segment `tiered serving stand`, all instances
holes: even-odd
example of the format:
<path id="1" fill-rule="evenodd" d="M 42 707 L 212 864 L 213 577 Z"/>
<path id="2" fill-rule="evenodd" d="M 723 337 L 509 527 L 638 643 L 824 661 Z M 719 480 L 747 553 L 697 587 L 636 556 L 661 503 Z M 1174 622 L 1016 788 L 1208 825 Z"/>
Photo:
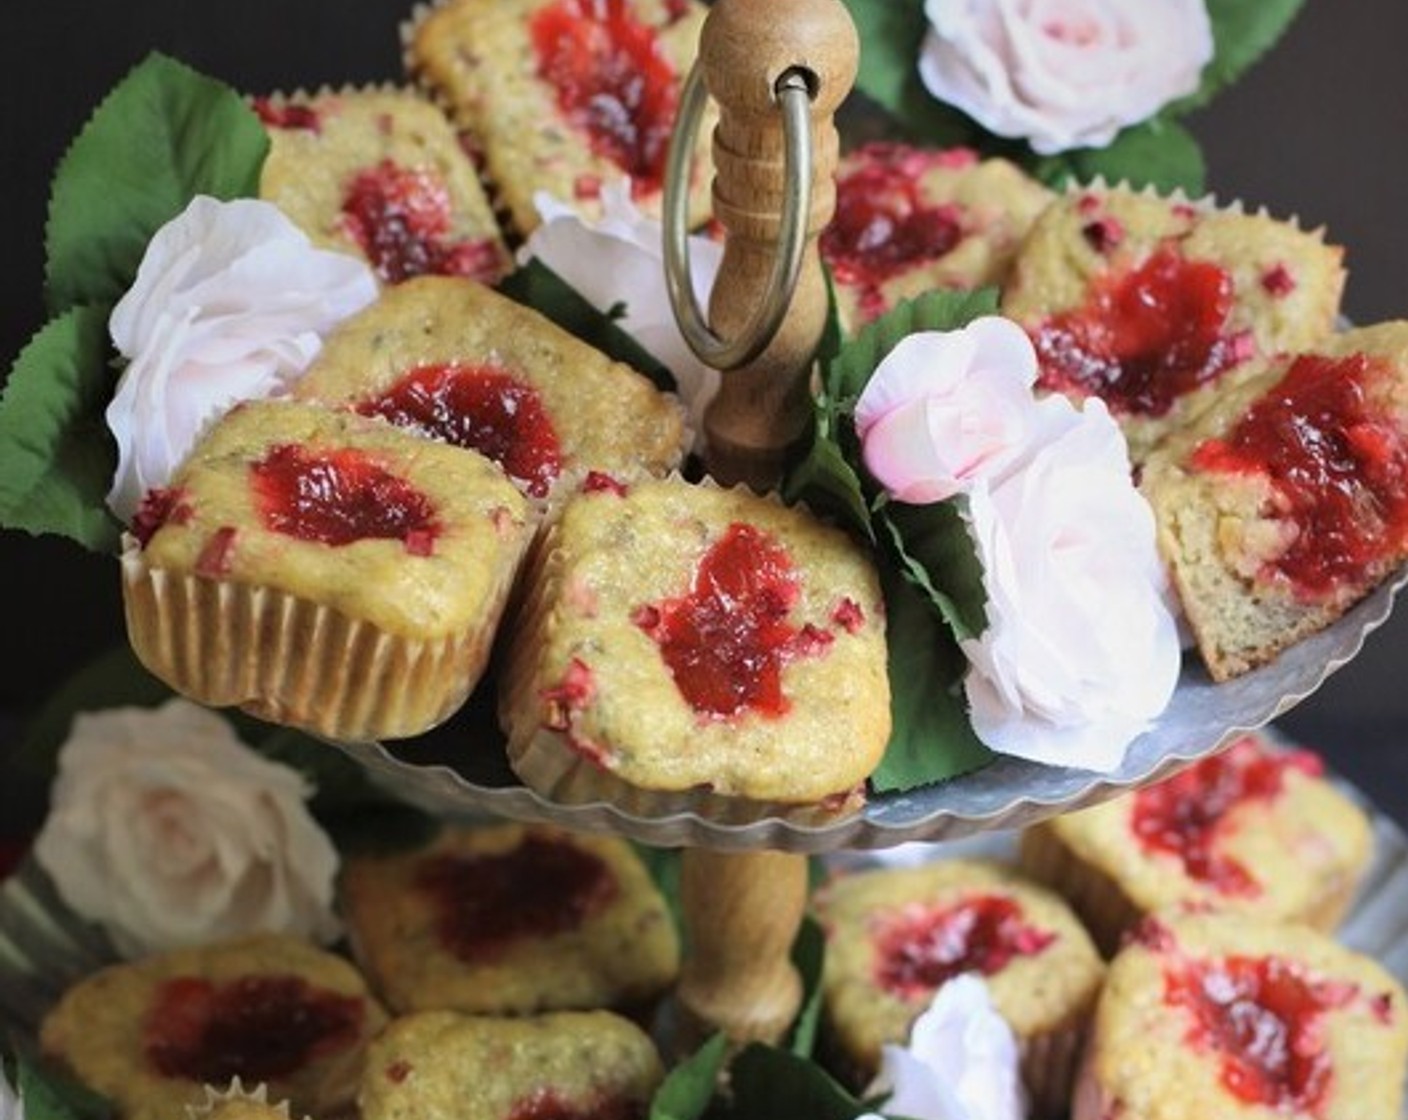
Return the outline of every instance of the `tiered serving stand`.
<path id="1" fill-rule="evenodd" d="M 862 811 L 818 827 L 773 817 L 736 824 L 687 813 L 651 817 L 628 813 L 609 803 L 558 804 L 517 783 L 494 748 L 493 713 L 471 706 L 449 729 L 406 744 L 348 743 L 340 745 L 403 797 L 440 814 L 475 813 L 619 834 L 650 845 L 683 848 L 682 881 L 688 949 L 676 995 L 683 1038 L 721 1029 L 736 1042 L 777 1040 L 797 1012 L 802 989 L 788 956 L 807 900 L 807 854 L 888 847 L 905 841 L 953 839 L 988 830 L 1017 828 L 1159 779 L 1286 712 L 1358 652 L 1366 635 L 1387 618 L 1402 577 L 1381 588 L 1333 626 L 1283 654 L 1274 664 L 1217 686 L 1190 660 L 1167 711 L 1132 744 L 1120 768 L 1106 775 L 1001 758 L 974 773 L 912 792 L 874 796 Z M 716 0 L 705 23 L 698 65 L 687 84 L 665 192 L 667 281 L 682 330 L 701 359 L 724 372 L 721 391 L 706 413 L 706 468 L 719 482 L 774 487 L 786 455 L 806 430 L 812 364 L 827 312 L 826 284 L 815 240 L 833 214 L 839 141 L 832 117 L 853 86 L 859 50 L 855 28 L 840 0 Z M 683 207 L 693 137 L 710 96 L 716 104 L 714 214 L 726 233 L 722 263 L 706 314 L 689 287 Z"/>

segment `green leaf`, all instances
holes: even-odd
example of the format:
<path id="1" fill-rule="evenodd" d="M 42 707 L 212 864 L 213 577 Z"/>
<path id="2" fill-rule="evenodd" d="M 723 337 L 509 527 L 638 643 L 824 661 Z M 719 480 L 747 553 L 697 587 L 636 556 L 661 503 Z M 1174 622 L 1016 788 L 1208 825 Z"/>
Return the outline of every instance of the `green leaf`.
<path id="1" fill-rule="evenodd" d="M 130 72 L 101 103 L 59 163 L 53 184 L 46 227 L 48 303 L 55 313 L 83 303 L 110 307 L 130 285 L 152 235 L 200 193 L 222 199 L 257 196 L 261 169 L 268 147 L 268 134 L 237 91 L 155 51 Z"/>
<path id="2" fill-rule="evenodd" d="M 790 504 L 804 501 L 819 517 L 831 520 L 865 539 L 874 538 L 868 507 L 858 476 L 836 443 L 822 435 L 818 430 L 805 457 L 784 478 L 781 490 L 784 501 Z"/>
<path id="3" fill-rule="evenodd" d="M 803 999 L 788 1042 L 789 1049 L 799 1057 L 810 1058 L 813 1053 L 819 1025 L 823 999 L 822 977 L 826 940 L 820 924 L 808 914 L 803 919 L 791 949 L 791 962 L 798 971 L 802 983 Z"/>
<path id="4" fill-rule="evenodd" d="M 856 88 L 889 113 L 909 140 L 939 147 L 974 144 L 981 131 L 967 116 L 932 97 L 919 78 L 917 64 L 926 22 L 921 2 L 896 3 L 892 0 L 844 0 L 858 32 L 861 46 Z"/>
<path id="5" fill-rule="evenodd" d="M 881 763 L 870 779 L 872 788 L 881 793 L 906 791 L 979 769 L 995 757 L 974 735 L 960 686 L 968 665 L 952 634 L 914 585 L 896 572 L 882 568 L 887 617 L 888 668 L 891 685 L 892 735 Z"/>
<path id="6" fill-rule="evenodd" d="M 713 1036 L 690 1057 L 675 1065 L 656 1092 L 651 1102 L 649 1120 L 699 1120 L 713 1101 L 720 1076 L 728 1056 L 728 1038 L 720 1033 Z"/>
<path id="7" fill-rule="evenodd" d="M 864 1106 L 818 1065 L 786 1049 L 753 1043 L 741 1051 L 730 1065 L 730 1099 L 725 1114 L 730 1120 L 773 1120 L 804 1117 L 808 1120 L 853 1120 L 865 1111 Z"/>
<path id="8" fill-rule="evenodd" d="M 651 355 L 607 313 L 603 313 L 547 266 L 535 258 L 512 272 L 499 283 L 498 291 L 544 316 L 582 341 L 601 351 L 614 360 L 627 364 L 650 379 L 661 390 L 669 392 L 677 390 L 677 383 L 672 373 L 657 359 Z"/>
<path id="9" fill-rule="evenodd" d="M 985 609 L 986 595 L 982 580 L 983 570 L 957 500 L 919 506 L 895 502 L 884 503 L 877 516 L 889 530 L 889 538 L 908 578 L 930 601 L 959 641 L 978 636 L 987 626 Z"/>
<path id="10" fill-rule="evenodd" d="M 16 1080 L 26 1120 L 106 1120 L 117 1113 L 110 1101 L 83 1086 L 75 1079 L 33 1059 L 23 1052 L 16 1055 L 17 1076 Z"/>
<path id="11" fill-rule="evenodd" d="M 78 306 L 51 320 L 27 344 L 14 363 L 0 399 L 0 459 L 6 466 L 0 474 L 0 525 L 37 534 L 49 533 L 69 538 L 95 552 L 116 552 L 120 527 L 104 504 L 116 466 L 116 448 L 102 418 L 114 380 L 106 364 L 108 351 L 105 311 Z"/>
<path id="12" fill-rule="evenodd" d="M 1214 58 L 1204 70 L 1198 90 L 1172 107 L 1173 111 L 1182 113 L 1207 104 L 1216 94 L 1241 78 L 1246 71 L 1275 45 L 1293 22 L 1305 0 L 1207 0 L 1207 8 L 1212 24 L 1215 47 Z"/>
<path id="13" fill-rule="evenodd" d="M 1033 173 L 1051 186 L 1060 187 L 1073 180 L 1084 184 L 1101 177 L 1111 184 L 1126 183 L 1135 188 L 1151 186 L 1166 194 L 1178 188 L 1195 198 L 1205 191 L 1206 167 L 1200 145 L 1189 131 L 1168 117 L 1159 117 L 1120 132 L 1108 147 L 1097 149 L 1079 149 L 1039 161 L 1033 167 Z"/>

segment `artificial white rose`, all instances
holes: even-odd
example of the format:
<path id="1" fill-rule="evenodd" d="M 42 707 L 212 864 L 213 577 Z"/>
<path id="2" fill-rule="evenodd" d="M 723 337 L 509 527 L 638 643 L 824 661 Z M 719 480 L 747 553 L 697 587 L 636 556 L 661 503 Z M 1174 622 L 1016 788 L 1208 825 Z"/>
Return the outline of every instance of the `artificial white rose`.
<path id="1" fill-rule="evenodd" d="M 318 248 L 273 204 L 248 198 L 225 202 L 197 195 L 180 215 L 162 227 L 149 243 L 133 284 L 115 307 L 108 325 L 115 347 L 128 361 L 105 415 L 118 447 L 118 468 L 107 499 L 110 509 L 128 524 L 148 489 L 166 485 L 173 471 L 207 427 L 237 401 L 275 395 L 300 375 L 320 350 L 323 336 L 341 321 L 370 303 L 379 292 L 373 272 L 357 257 Z"/>
<path id="2" fill-rule="evenodd" d="M 338 853 L 306 809 L 311 790 L 298 771 L 266 759 L 244 744 L 222 716 L 178 697 L 155 709 L 128 707 L 78 715 L 61 753 L 48 814 L 35 841 L 34 854 L 67 905 L 79 915 L 106 928 L 119 952 L 128 957 L 258 932 L 281 932 L 330 943 L 341 931 L 332 908 Z"/>
<path id="3" fill-rule="evenodd" d="M 535 195 L 535 206 L 543 220 L 519 251 L 520 264 L 537 258 L 600 311 L 622 310 L 617 324 L 674 375 L 693 432 L 700 437 L 704 408 L 718 390 L 720 374 L 698 360 L 681 334 L 669 300 L 663 262 L 663 230 L 660 222 L 642 215 L 631 199 L 629 178 L 603 186 L 601 193 L 602 217 L 592 224 L 574 209 L 541 192 Z M 689 237 L 691 278 L 699 303 L 706 306 L 722 259 L 722 245 L 697 235 Z"/>
<path id="4" fill-rule="evenodd" d="M 11 1086 L 2 1068 L 0 1070 L 0 1120 L 24 1120 L 25 1112 L 22 1100 L 17 1089 Z"/>
<path id="5" fill-rule="evenodd" d="M 999 475 L 1026 448 L 1028 423 L 1034 406 L 1032 389 L 1037 376 L 1037 356 L 1027 333 L 1013 321 L 995 316 L 980 317 L 959 330 L 918 332 L 904 337 L 877 366 L 856 404 L 855 423 L 867 469 L 898 501 L 917 504 L 939 501 L 966 490 L 977 478 Z"/>
<path id="6" fill-rule="evenodd" d="M 920 1120 L 1021 1120 L 1026 1114 L 1024 1093 L 1020 1079 L 1018 1045 L 1010 1027 L 993 1008 L 986 984 L 976 974 L 966 973 L 949 980 L 936 991 L 930 1006 L 913 1024 L 907 1047 L 887 1043 L 882 1049 L 881 1068 L 865 1097 L 880 1097 L 886 1114 Z M 859 1120 L 882 1120 L 872 1112 Z"/>
<path id="7" fill-rule="evenodd" d="M 1169 608 L 1166 572 L 1156 549 L 1153 512 L 1133 484 L 1125 439 L 1099 399 L 1091 398 L 1079 412 L 1062 396 L 1040 401 L 1039 431 L 1029 458 L 992 487 L 982 483 L 969 492 L 970 529 L 982 567 L 988 627 L 977 637 L 960 643 L 972 666 L 964 684 L 977 737 L 995 751 L 1049 764 L 1106 772 L 1119 765 L 1130 742 L 1165 708 L 1176 686 L 1182 651 L 1175 619 Z"/>
<path id="8" fill-rule="evenodd" d="M 1205 0 L 926 0 L 925 11 L 929 24 L 919 60 L 919 76 L 933 97 L 960 109 L 996 135 L 1026 140 L 1041 154 L 1107 145 L 1121 129 L 1148 119 L 1168 103 L 1197 90 L 1203 68 L 1213 58 L 1214 42 Z"/>

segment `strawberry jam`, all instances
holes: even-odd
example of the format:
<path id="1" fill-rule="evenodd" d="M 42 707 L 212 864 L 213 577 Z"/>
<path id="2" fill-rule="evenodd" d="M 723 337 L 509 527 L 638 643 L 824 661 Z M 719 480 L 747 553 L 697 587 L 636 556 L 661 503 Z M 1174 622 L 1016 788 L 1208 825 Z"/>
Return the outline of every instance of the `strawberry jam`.
<path id="1" fill-rule="evenodd" d="M 599 856 L 577 845 L 529 834 L 517 847 L 503 852 L 468 855 L 442 855 L 425 860 L 416 876 L 417 887 L 432 897 L 437 913 L 437 929 L 443 946 L 465 962 L 491 960 L 503 953 L 514 941 L 527 937 L 548 937 L 573 931 L 614 899 L 618 888 L 611 870 Z"/>
<path id="2" fill-rule="evenodd" d="M 144 494 L 132 520 L 131 530 L 141 546 L 145 547 L 158 530 L 167 523 L 179 525 L 189 521 L 194 512 L 185 492 L 178 488 L 151 488 Z"/>
<path id="3" fill-rule="evenodd" d="M 382 417 L 400 426 L 413 428 L 458 446 L 472 449 L 495 461 L 533 497 L 545 497 L 563 468 L 559 438 L 536 389 L 493 364 L 450 363 L 419 366 L 402 375 L 384 394 L 358 404 L 359 413 Z"/>
<path id="4" fill-rule="evenodd" d="M 571 1102 L 549 1089 L 539 1089 L 530 1095 L 514 1102 L 508 1114 L 509 1120 L 644 1120 L 647 1113 L 643 1102 L 619 1097 L 599 1097 L 591 1101 L 579 1103 Z"/>
<path id="5" fill-rule="evenodd" d="M 252 108 L 265 127 L 293 130 L 320 132 L 321 122 L 318 113 L 312 106 L 287 103 L 277 103 L 267 98 L 257 98 L 252 103 Z"/>
<path id="6" fill-rule="evenodd" d="M 1255 895 L 1261 887 L 1237 860 L 1217 852 L 1218 841 L 1227 831 L 1231 811 L 1250 801 L 1270 801 L 1281 792 L 1288 769 L 1316 776 L 1324 770 L 1318 757 L 1307 751 L 1273 751 L 1262 747 L 1256 739 L 1246 735 L 1222 752 L 1201 761 L 1170 778 L 1146 787 L 1135 793 L 1131 822 L 1135 836 L 1146 851 L 1169 854 L 1180 861 L 1188 875 L 1227 895 Z"/>
<path id="7" fill-rule="evenodd" d="M 1048 390 L 1100 396 L 1115 415 L 1163 416 L 1183 395 L 1215 380 L 1222 372 L 1249 356 L 1250 335 L 1227 335 L 1227 321 L 1235 299 L 1232 277 L 1215 263 L 1185 259 L 1171 246 L 1163 246 L 1138 267 L 1099 282 L 1085 306 L 1055 316 L 1034 331 L 1033 338 L 1040 360 L 1039 385 Z"/>
<path id="8" fill-rule="evenodd" d="M 462 276 L 492 283 L 498 280 L 505 264 L 494 239 L 455 239 L 449 236 L 452 224 L 452 201 L 446 184 L 435 171 L 424 168 L 410 169 L 386 159 L 354 176 L 343 199 L 342 228 L 360 246 L 381 279 L 389 284 L 426 274 Z"/>
<path id="9" fill-rule="evenodd" d="M 832 223 L 823 231 L 819 242 L 821 254 L 839 283 L 858 288 L 861 314 L 868 321 L 887 310 L 881 286 L 896 275 L 949 253 L 962 239 L 961 213 L 955 205 L 931 205 L 924 200 L 920 180 L 931 167 L 952 165 L 953 152 L 925 151 L 894 143 L 871 143 L 857 152 L 857 168 L 838 178 L 835 213 Z"/>
<path id="10" fill-rule="evenodd" d="M 236 1075 L 248 1083 L 290 1076 L 316 1060 L 357 1043 L 365 1013 L 362 999 L 314 987 L 300 977 L 289 975 L 255 975 L 221 983 L 194 976 L 166 980 L 158 989 L 143 1025 L 143 1043 L 148 1062 L 162 1076 L 224 1086 Z"/>
<path id="11" fill-rule="evenodd" d="M 1165 993 L 1168 1003 L 1186 1010 L 1192 1021 L 1186 1037 L 1191 1046 L 1213 1050 L 1220 1060 L 1222 1084 L 1237 1099 L 1288 1114 L 1313 1114 L 1323 1099 L 1333 1074 L 1322 1022 L 1327 1012 L 1352 1002 L 1358 991 L 1351 985 L 1316 981 L 1293 963 L 1274 958 L 1232 957 L 1212 963 L 1191 963 L 1165 976 Z"/>
<path id="12" fill-rule="evenodd" d="M 1269 479 L 1277 495 L 1273 515 L 1293 523 L 1297 531 L 1288 547 L 1270 561 L 1271 574 L 1282 576 L 1309 599 L 1332 593 L 1341 582 L 1361 579 L 1366 570 L 1398 554 L 1408 543 L 1408 443 L 1392 421 L 1372 408 L 1368 391 L 1371 379 L 1389 376 L 1389 371 L 1363 354 L 1340 358 L 1307 355 L 1295 359 L 1276 387 L 1259 400 L 1224 438 L 1206 441 L 1194 451 L 1193 463 L 1198 469 L 1263 475 Z"/>
<path id="13" fill-rule="evenodd" d="M 786 621 L 801 592 L 786 548 L 766 533 L 748 524 L 734 523 L 700 560 L 689 594 L 634 610 L 632 619 L 655 639 L 682 695 L 702 717 L 727 718 L 748 712 L 777 719 L 790 708 L 782 689 L 782 668 L 795 657 L 822 654 L 831 642 L 816 640 L 817 628 L 797 629 Z"/>
<path id="14" fill-rule="evenodd" d="M 1055 934 L 1026 924 L 1019 905 L 1008 896 L 977 896 L 951 906 L 912 905 L 888 915 L 876 930 L 876 982 L 885 990 L 905 1000 L 926 998 L 951 978 L 967 971 L 990 975 L 1003 969 L 1016 957 L 1039 953 L 1055 940 Z"/>
<path id="15" fill-rule="evenodd" d="M 250 468 L 256 506 L 266 527 L 271 531 L 336 547 L 368 539 L 400 539 L 411 553 L 425 555 L 442 529 L 438 516 L 428 497 L 362 451 L 347 448 L 314 452 L 295 444 L 277 445 Z"/>
<path id="16" fill-rule="evenodd" d="M 555 89 L 558 107 L 571 125 L 585 133 L 592 151 L 621 168 L 632 180 L 633 193 L 638 196 L 661 190 L 667 153 L 678 106 L 678 83 L 675 70 L 661 48 L 655 29 L 637 19 L 628 0 L 557 0 L 540 9 L 532 18 L 531 29 L 539 76 Z"/>

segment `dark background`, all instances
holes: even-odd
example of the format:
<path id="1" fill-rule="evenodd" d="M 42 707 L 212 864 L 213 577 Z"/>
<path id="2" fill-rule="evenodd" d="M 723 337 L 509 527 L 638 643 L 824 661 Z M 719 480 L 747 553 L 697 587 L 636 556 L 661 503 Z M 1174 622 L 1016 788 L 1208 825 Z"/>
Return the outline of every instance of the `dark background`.
<path id="1" fill-rule="evenodd" d="M 96 0 L 39 0 L 0 37 L 0 95 L 4 129 L 0 146 L 0 212 L 6 219 L 0 310 L 0 370 L 41 323 L 42 234 L 48 178 L 68 141 L 103 94 L 150 49 L 161 49 L 247 92 L 393 80 L 400 75 L 399 23 L 410 14 L 412 0 L 246 0 L 225 4 L 178 0 L 103 3 Z M 1408 316 L 1408 87 L 1403 59 L 1408 37 L 1408 4 L 1401 0 L 1310 0 L 1288 36 L 1241 83 L 1187 122 L 1204 144 L 1212 190 L 1225 202 L 1236 198 L 1312 227 L 1323 225 L 1346 250 L 1350 274 L 1344 310 L 1357 323 Z M 4 665 L 0 672 L 0 732 L 7 732 L 81 662 L 123 638 L 118 577 L 113 558 L 87 555 L 68 541 L 0 530 L 0 572 L 5 590 Z M 1326 753 L 1335 767 L 1408 824 L 1408 680 L 1401 668 L 1408 645 L 1408 610 L 1370 636 L 1363 653 L 1278 724 L 1283 730 Z M 15 797 L 0 797 L 0 811 L 13 812 Z M 10 779 L 0 767 L 0 795 Z"/>

